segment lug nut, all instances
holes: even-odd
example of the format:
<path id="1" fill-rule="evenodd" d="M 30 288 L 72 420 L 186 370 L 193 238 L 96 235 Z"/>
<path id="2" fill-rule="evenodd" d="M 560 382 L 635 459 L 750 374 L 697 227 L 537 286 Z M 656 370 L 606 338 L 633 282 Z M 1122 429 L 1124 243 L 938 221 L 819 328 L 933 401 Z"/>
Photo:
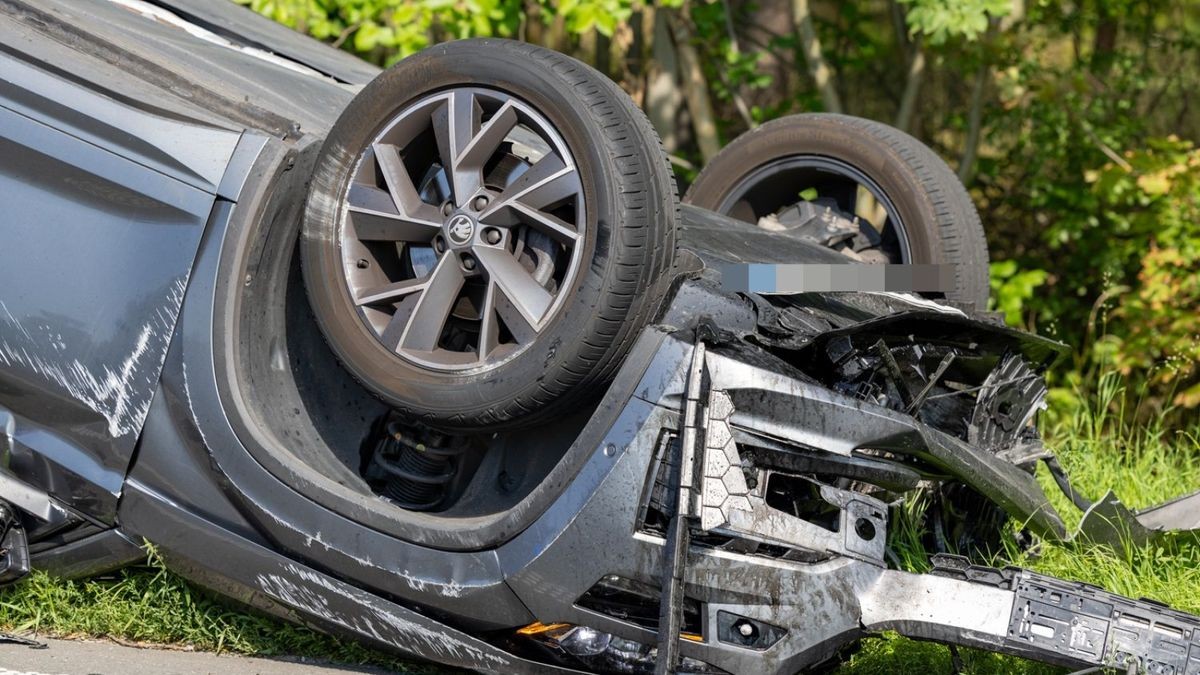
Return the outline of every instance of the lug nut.
<path id="1" fill-rule="evenodd" d="M 444 216 L 448 216 L 452 213 L 454 208 L 452 202 L 446 201 L 442 206 L 441 210 Z"/>
<path id="2" fill-rule="evenodd" d="M 437 253 L 443 253 L 445 249 L 445 243 L 441 236 L 439 235 L 434 238 L 433 245 L 434 248 Z"/>
<path id="3" fill-rule="evenodd" d="M 502 236 L 499 230 L 494 228 L 488 228 L 484 233 L 484 239 L 489 244 L 498 244 L 501 240 Z"/>
<path id="4" fill-rule="evenodd" d="M 469 271 L 474 270 L 476 266 L 476 262 L 474 258 L 468 255 L 464 255 L 462 260 L 462 264 L 463 268 Z"/>
<path id="5" fill-rule="evenodd" d="M 488 198 L 484 195 L 480 195 L 473 200 L 473 206 L 474 210 L 478 211 L 482 211 L 486 207 L 488 203 Z"/>

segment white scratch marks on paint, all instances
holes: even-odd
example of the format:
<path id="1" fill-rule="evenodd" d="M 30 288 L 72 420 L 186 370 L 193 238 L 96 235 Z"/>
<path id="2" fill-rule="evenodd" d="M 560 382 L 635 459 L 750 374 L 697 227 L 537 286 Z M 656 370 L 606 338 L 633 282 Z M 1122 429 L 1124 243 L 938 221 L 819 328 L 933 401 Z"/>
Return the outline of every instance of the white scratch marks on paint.
<path id="1" fill-rule="evenodd" d="M 376 569 L 398 577 L 404 581 L 411 589 L 423 593 L 431 590 L 446 598 L 462 598 L 467 588 L 456 581 L 445 583 L 416 576 L 407 570 L 396 571 L 382 567 L 368 557 L 355 555 L 346 547 L 342 547 L 326 541 L 319 529 L 309 536 L 297 531 L 304 537 L 304 546 L 310 549 L 317 545 L 327 552 L 333 552 L 344 556 L 361 566 Z M 271 514 L 278 524 L 296 531 L 293 524 L 284 521 Z"/>
<path id="2" fill-rule="evenodd" d="M 285 570 L 286 574 L 259 574 L 256 578 L 259 587 L 268 595 L 296 609 L 309 612 L 327 621 L 373 637 L 379 641 L 405 647 L 407 642 L 416 643 L 409 648 L 431 657 L 442 657 L 479 664 L 485 662 L 499 666 L 509 665 L 503 657 L 457 639 L 440 630 L 400 617 L 376 605 L 368 594 L 335 582 L 322 575 L 290 563 Z M 349 600 L 359 611 L 352 614 L 341 614 L 330 606 L 331 594 Z"/>
<path id="3" fill-rule="evenodd" d="M 9 322 L 21 332 L 26 339 L 32 340 L 32 338 L 25 328 L 21 324 L 11 313 L 10 311 L 3 301 L 0 301 L 0 310 L 2 310 L 7 317 Z"/>
<path id="4" fill-rule="evenodd" d="M 140 429 L 149 410 L 155 387 L 155 381 L 177 320 L 188 278 L 184 275 L 173 282 L 163 303 L 139 330 L 131 353 L 117 365 L 88 365 L 76 358 L 62 361 L 46 357 L 43 344 L 34 338 L 26 327 L 0 302 L 3 312 L 0 321 L 9 324 L 17 334 L 10 343 L 2 338 L 13 331 L 0 332 L 0 365 L 27 370 L 56 384 L 77 400 L 104 418 L 108 432 L 113 438 L 135 433 Z M 53 335 L 46 341 L 58 351 L 71 351 L 62 345 L 62 335 Z"/>

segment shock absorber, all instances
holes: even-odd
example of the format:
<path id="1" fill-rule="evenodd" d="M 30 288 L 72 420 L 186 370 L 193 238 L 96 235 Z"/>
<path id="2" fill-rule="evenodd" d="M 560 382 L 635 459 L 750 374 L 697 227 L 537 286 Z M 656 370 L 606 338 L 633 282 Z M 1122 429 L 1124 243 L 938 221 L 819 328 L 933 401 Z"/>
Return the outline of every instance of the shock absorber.
<path id="1" fill-rule="evenodd" d="M 386 435 L 380 440 L 373 457 L 373 463 L 384 480 L 381 491 L 383 495 L 403 508 L 422 511 L 434 509 L 441 504 L 458 469 L 458 458 L 466 449 L 467 439 L 451 436 L 430 430 L 417 430 L 402 423 L 395 418 L 386 424 Z"/>

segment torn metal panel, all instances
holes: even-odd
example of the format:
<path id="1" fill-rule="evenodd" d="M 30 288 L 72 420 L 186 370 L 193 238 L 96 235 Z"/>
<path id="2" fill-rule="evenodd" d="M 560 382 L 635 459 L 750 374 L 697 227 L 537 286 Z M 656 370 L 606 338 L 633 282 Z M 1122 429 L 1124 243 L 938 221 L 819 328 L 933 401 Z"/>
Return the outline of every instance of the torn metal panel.
<path id="1" fill-rule="evenodd" d="M 1142 673 L 1200 673 L 1200 620 L 1151 601 L 1130 599 L 1083 584 L 1068 582 L 1020 570 L 1014 581 L 1015 600 L 1005 645 L 1017 653 L 1030 653 L 1041 660 L 1069 665 L 1104 666 Z"/>
<path id="2" fill-rule="evenodd" d="M 1137 518 L 1144 526 L 1153 530 L 1165 531 L 1170 530 L 1184 531 L 1189 530 L 1200 530 L 1200 491 L 1184 496 L 1165 503 L 1138 511 Z"/>
<path id="3" fill-rule="evenodd" d="M 32 552 L 31 557 L 32 566 L 53 576 L 66 579 L 84 578 L 112 572 L 132 564 L 145 563 L 148 553 L 141 545 L 133 541 L 117 528 L 97 532 L 41 552 Z"/>
<path id="4" fill-rule="evenodd" d="M 10 469 L 0 470 L 0 499 L 35 518 L 46 523 L 55 523 L 75 519 L 46 493 L 30 486 L 13 476 Z"/>
<path id="5" fill-rule="evenodd" d="M 1076 538 L 1092 543 L 1106 544 L 1117 550 L 1122 550 L 1128 546 L 1143 547 L 1152 543 L 1162 543 L 1170 534 L 1192 534 L 1200 538 L 1200 492 L 1178 498 L 1166 503 L 1135 512 L 1124 505 L 1111 489 L 1084 513 Z"/>
<path id="6" fill-rule="evenodd" d="M 3 451 L 1 477 L 8 487 L 0 488 L 0 499 L 6 499 L 42 522 L 58 522 L 62 520 L 63 513 L 58 501 L 100 519 L 107 515 L 111 518 L 122 483 L 124 466 L 116 467 L 117 462 L 103 463 L 87 448 L 78 444 L 71 435 L 33 422 L 0 406 L 0 447 Z"/>
<path id="7" fill-rule="evenodd" d="M 11 584 L 25 576 L 30 571 L 30 559 L 27 539 L 24 527 L 15 509 L 8 502 L 0 501 L 0 586 Z"/>
<path id="8" fill-rule="evenodd" d="M 914 307 L 915 302 L 934 304 L 927 300 L 913 297 L 890 297 L 879 294 L 842 293 L 838 294 L 805 294 L 788 297 L 786 301 L 792 305 L 809 309 L 831 320 L 836 328 L 823 334 L 812 348 L 818 349 L 830 341 L 857 335 L 882 336 L 899 336 L 951 341 L 957 343 L 975 345 L 976 349 L 999 356 L 1007 352 L 1020 354 L 1040 373 L 1068 351 L 1066 345 L 1046 338 L 969 317 L 951 308 L 935 311 L 928 307 Z"/>

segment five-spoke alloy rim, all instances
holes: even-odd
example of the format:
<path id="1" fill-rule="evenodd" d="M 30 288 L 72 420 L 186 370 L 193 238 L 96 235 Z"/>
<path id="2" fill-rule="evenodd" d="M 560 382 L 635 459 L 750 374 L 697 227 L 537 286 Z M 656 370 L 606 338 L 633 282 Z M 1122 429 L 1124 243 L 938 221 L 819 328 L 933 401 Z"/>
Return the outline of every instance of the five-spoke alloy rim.
<path id="1" fill-rule="evenodd" d="M 428 95 L 402 108 L 359 156 L 347 193 L 339 233 L 346 288 L 363 321 L 386 349 L 417 365 L 440 371 L 482 370 L 499 366 L 532 344 L 560 311 L 580 271 L 588 231 L 581 176 L 564 139 L 545 117 L 514 96 L 484 87 L 462 87 Z"/>

